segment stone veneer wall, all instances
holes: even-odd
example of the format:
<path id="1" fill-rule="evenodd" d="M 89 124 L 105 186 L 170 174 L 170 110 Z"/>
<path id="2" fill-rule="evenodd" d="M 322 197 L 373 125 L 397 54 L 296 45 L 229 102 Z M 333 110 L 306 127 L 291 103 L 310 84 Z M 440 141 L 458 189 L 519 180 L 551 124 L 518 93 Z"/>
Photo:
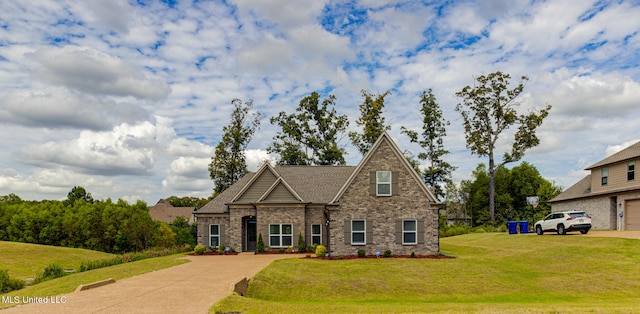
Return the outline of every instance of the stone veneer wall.
<path id="1" fill-rule="evenodd" d="M 231 206 L 229 212 L 230 210 L 229 221 L 229 228 L 227 229 L 229 242 L 225 243 L 225 245 L 233 247 L 238 251 L 246 251 L 244 244 L 245 232 L 243 232 L 243 217 L 252 216 L 256 217 L 256 209 L 252 206 Z"/>
<path id="2" fill-rule="evenodd" d="M 327 242 L 326 221 L 324 215 L 324 205 L 312 206 L 307 207 L 305 211 L 305 226 L 304 230 L 301 230 L 304 238 L 307 245 L 311 245 L 311 224 L 321 224 L 321 237 L 322 243 L 326 246 Z M 297 243 L 297 234 L 296 236 L 296 245 Z"/>
<path id="3" fill-rule="evenodd" d="M 272 206 L 258 205 L 257 212 L 257 230 L 258 234 L 262 233 L 263 240 L 266 248 L 269 248 L 269 224 L 292 224 L 293 229 L 292 248 L 296 250 L 297 246 L 298 233 L 302 232 L 304 236 L 305 226 L 305 204 L 295 205 L 274 205 Z"/>
<path id="4" fill-rule="evenodd" d="M 220 229 L 223 233 L 221 239 L 220 238 L 221 243 L 229 243 L 229 234 L 227 231 L 229 227 L 229 214 L 214 214 L 208 215 L 202 214 L 197 217 L 197 243 L 202 244 L 208 247 L 210 246 L 210 233 L 209 225 L 214 224 L 220 224 Z"/>
<path id="5" fill-rule="evenodd" d="M 332 255 L 355 255 L 359 249 L 365 250 L 367 254 L 375 254 L 376 250 L 384 251 L 391 250 L 392 254 L 399 254 L 406 255 L 414 252 L 420 255 L 439 254 L 438 218 L 437 209 L 430 208 L 429 198 L 417 184 L 423 184 L 415 180 L 394 153 L 391 147 L 387 142 L 383 142 L 349 187 L 339 201 L 340 205 L 337 210 L 331 212 L 331 239 L 330 248 Z M 399 171 L 398 183 L 400 192 L 398 196 L 381 197 L 369 195 L 369 177 L 370 171 Z M 395 223 L 397 219 L 416 219 L 423 220 L 425 228 L 423 244 L 413 245 L 396 244 L 395 231 Z M 344 233 L 344 220 L 365 219 L 372 222 L 373 244 L 361 245 L 345 244 Z"/>

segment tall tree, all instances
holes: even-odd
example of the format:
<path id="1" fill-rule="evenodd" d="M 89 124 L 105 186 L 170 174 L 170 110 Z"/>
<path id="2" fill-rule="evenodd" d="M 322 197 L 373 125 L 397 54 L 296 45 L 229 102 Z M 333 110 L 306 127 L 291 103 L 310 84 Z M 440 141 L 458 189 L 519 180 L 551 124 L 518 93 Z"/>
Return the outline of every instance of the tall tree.
<path id="1" fill-rule="evenodd" d="M 281 111 L 278 116 L 270 118 L 270 122 L 281 127 L 281 131 L 277 133 L 272 144 L 267 150 L 281 155 L 278 164 L 289 165 L 341 165 L 345 164 L 344 154 L 346 154 L 345 149 L 338 146 L 338 141 L 347 128 L 349 123 L 347 115 L 338 115 L 335 109 L 335 96 L 331 95 L 320 103 L 320 96 L 316 91 L 301 100 L 295 113 L 289 115 Z"/>
<path id="2" fill-rule="evenodd" d="M 87 192 L 82 186 L 74 186 L 69 193 L 68 192 L 67 199 L 63 202 L 67 206 L 73 206 L 76 201 L 78 200 L 82 200 L 89 203 L 93 203 L 94 201 L 93 197 L 92 197 L 91 193 Z"/>
<path id="3" fill-rule="evenodd" d="M 456 106 L 456 110 L 462 114 L 465 131 L 465 135 L 467 146 L 473 154 L 480 156 L 487 156 L 489 160 L 489 208 L 491 221 L 495 222 L 495 191 L 494 178 L 496 170 L 508 163 L 520 160 L 524 155 L 525 151 L 540 144 L 536 134 L 536 130 L 548 115 L 551 106 L 549 105 L 537 112 L 532 110 L 526 114 L 518 114 L 516 108 L 522 104 L 519 98 L 529 77 L 523 76 L 513 89 L 509 89 L 510 75 L 499 71 L 491 74 L 477 77 L 475 87 L 467 86 L 455 94 L 463 100 Z M 497 142 L 501 135 L 513 126 L 517 126 L 518 130 L 514 134 L 511 151 L 505 152 L 502 161 L 496 164 L 494 157 Z"/>
<path id="4" fill-rule="evenodd" d="M 251 113 L 254 104 L 251 100 L 243 104 L 241 100 L 236 98 L 231 101 L 234 109 L 231 115 L 231 120 L 229 125 L 223 127 L 223 134 L 222 139 L 216 147 L 214 157 L 212 157 L 209 167 L 210 176 L 215 185 L 214 190 L 214 196 L 216 196 L 225 190 L 245 175 L 248 171 L 246 161 L 245 150 L 256 130 L 260 124 L 260 112 Z"/>
<path id="5" fill-rule="evenodd" d="M 363 133 L 351 132 L 349 134 L 350 139 L 362 155 L 365 155 L 371 147 L 384 131 L 392 129 L 390 125 L 385 125 L 385 119 L 383 115 L 384 101 L 385 97 L 390 94 L 390 91 L 386 91 L 385 93 L 376 95 L 371 94 L 365 90 L 361 91 L 364 101 L 359 106 L 361 117 L 355 122 L 358 126 L 363 128 Z"/>
<path id="6" fill-rule="evenodd" d="M 418 154 L 418 159 L 429 161 L 429 165 L 422 173 L 424 182 L 431 187 L 437 197 L 444 197 L 445 193 L 442 186 L 451 182 L 451 173 L 457 168 L 442 159 L 443 155 L 450 154 L 448 150 L 444 149 L 443 139 L 446 135 L 446 128 L 449 124 L 449 121 L 445 120 L 441 110 L 431 89 L 423 92 L 420 98 L 420 102 L 421 106 L 420 111 L 422 115 L 423 129 L 420 140 L 418 132 L 409 129 L 403 126 L 401 127 L 402 133 L 406 134 L 410 139 L 412 143 L 416 143 L 425 151 Z"/>

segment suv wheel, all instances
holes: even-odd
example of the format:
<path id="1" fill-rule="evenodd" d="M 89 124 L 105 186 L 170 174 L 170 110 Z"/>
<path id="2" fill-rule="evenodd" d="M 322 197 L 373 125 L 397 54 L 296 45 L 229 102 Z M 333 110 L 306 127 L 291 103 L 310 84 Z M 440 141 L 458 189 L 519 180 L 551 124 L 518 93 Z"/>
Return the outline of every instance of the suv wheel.
<path id="1" fill-rule="evenodd" d="M 557 227 L 557 232 L 559 235 L 563 235 L 567 233 L 566 232 L 565 228 L 563 224 L 559 224 Z"/>
<path id="2" fill-rule="evenodd" d="M 589 230 L 590 229 L 582 229 L 580 230 L 581 234 L 587 234 Z"/>
<path id="3" fill-rule="evenodd" d="M 543 235 L 544 231 L 542 229 L 540 225 L 537 225 L 535 229 L 537 234 L 539 235 Z"/>

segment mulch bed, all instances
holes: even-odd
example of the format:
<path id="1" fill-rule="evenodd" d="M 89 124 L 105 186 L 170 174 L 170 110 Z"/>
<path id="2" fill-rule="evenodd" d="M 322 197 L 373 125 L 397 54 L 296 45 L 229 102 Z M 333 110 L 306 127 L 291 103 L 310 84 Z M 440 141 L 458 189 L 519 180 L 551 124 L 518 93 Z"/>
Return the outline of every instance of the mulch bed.
<path id="1" fill-rule="evenodd" d="M 392 255 L 388 257 L 382 256 L 378 257 L 374 255 L 367 255 L 362 257 L 355 255 L 349 255 L 347 256 L 342 256 L 340 259 L 336 256 L 332 256 L 330 260 L 338 260 L 343 259 L 341 260 L 356 259 L 369 259 L 373 258 L 374 259 L 378 258 L 383 259 L 395 258 L 418 259 L 451 259 L 456 257 L 444 255 L 417 255 L 413 256 L 409 255 Z M 325 260 L 329 260 L 329 256 L 319 257 L 311 256 L 311 257 Z"/>
<path id="2" fill-rule="evenodd" d="M 221 254 L 217 252 L 206 252 L 202 254 L 191 253 L 188 255 L 192 256 L 207 255 L 238 255 L 238 252 L 233 252 L 223 253 Z"/>

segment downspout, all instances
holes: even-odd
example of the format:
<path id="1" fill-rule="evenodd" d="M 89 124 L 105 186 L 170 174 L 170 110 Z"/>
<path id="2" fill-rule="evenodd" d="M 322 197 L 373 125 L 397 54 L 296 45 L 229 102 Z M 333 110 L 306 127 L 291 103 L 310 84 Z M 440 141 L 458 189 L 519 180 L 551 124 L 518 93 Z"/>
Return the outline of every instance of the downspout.
<path id="1" fill-rule="evenodd" d="M 331 243 L 330 229 L 331 231 L 330 224 L 330 220 L 331 222 L 330 215 L 330 211 L 325 204 L 325 215 L 326 219 L 327 235 L 327 249 L 329 260 L 331 260 L 331 246 L 330 241 Z"/>

